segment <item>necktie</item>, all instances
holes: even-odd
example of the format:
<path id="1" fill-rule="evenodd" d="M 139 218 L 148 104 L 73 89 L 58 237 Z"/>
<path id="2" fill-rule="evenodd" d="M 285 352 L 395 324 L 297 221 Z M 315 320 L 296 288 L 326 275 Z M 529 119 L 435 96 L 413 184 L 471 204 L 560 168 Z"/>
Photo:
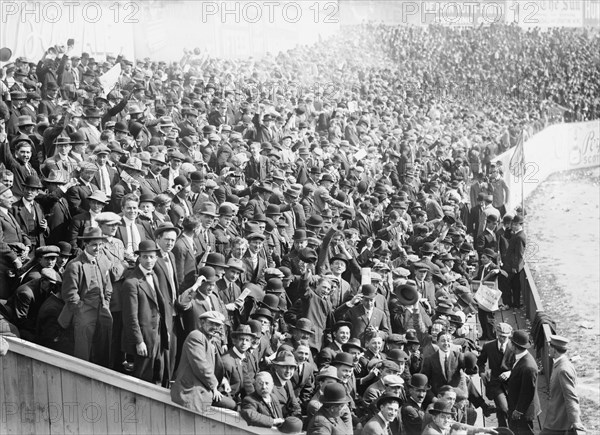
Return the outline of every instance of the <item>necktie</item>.
<path id="1" fill-rule="evenodd" d="M 174 272 L 168 253 L 164 253 L 163 258 L 165 262 L 167 268 L 167 272 L 169 283 L 173 291 L 172 294 L 172 302 L 176 301 L 175 300 L 175 291 L 174 276 Z"/>
<path id="2" fill-rule="evenodd" d="M 129 225 L 131 237 L 131 243 L 130 241 L 131 246 L 135 252 L 138 248 L 140 240 L 140 237 L 136 227 L 134 223 L 133 222 Z"/>
<path id="3" fill-rule="evenodd" d="M 448 353 L 445 354 L 444 369 L 446 379 L 449 379 L 450 374 L 449 361 Z"/>

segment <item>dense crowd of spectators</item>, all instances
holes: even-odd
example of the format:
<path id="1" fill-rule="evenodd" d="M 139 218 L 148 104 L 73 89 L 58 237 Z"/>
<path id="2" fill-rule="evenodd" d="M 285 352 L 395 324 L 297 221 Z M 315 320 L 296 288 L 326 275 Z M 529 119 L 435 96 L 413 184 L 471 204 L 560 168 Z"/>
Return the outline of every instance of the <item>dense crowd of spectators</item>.
<path id="1" fill-rule="evenodd" d="M 176 64 L 111 56 L 101 60 L 64 46 L 52 47 L 37 64 L 21 57 L 2 69 L 0 121 L 0 315 L 3 334 L 12 334 L 169 388 L 175 402 L 199 411 L 211 405 L 238 410 L 248 424 L 290 430 L 297 425 L 311 433 L 461 433 L 472 428 L 479 407 L 487 417 L 496 410 L 499 425 L 527 432 L 536 410 L 534 402 L 517 401 L 520 377 L 504 375 L 527 346 L 527 333 L 494 321 L 494 310 L 520 307 L 525 245 L 522 210 L 507 210 L 510 193 L 493 158 L 516 144 L 524 128 L 533 133 L 549 123 L 598 118 L 598 37 L 564 29 L 541 33 L 505 25 L 461 31 L 436 27 L 425 29 L 366 25 L 322 42 L 261 59 L 229 60 L 209 58 L 196 49 Z M 477 305 L 473 291 L 482 280 L 503 291 L 499 306 Z M 482 336 L 468 338 L 467 316 L 478 317 Z M 478 371 L 487 382 L 483 396 L 470 379 Z M 115 73 L 111 89 L 101 87 Z"/>

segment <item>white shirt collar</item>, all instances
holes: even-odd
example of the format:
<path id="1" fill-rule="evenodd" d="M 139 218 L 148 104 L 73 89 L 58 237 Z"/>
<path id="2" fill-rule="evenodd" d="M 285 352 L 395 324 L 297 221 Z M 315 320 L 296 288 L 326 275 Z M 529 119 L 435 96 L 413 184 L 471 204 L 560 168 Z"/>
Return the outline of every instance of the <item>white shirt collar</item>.
<path id="1" fill-rule="evenodd" d="M 242 361 L 246 359 L 246 355 L 241 353 L 234 345 L 232 348 L 233 351 Z"/>
<path id="2" fill-rule="evenodd" d="M 528 350 L 525 350 L 515 355 L 515 365 L 521 358 L 525 357 L 528 352 Z"/>

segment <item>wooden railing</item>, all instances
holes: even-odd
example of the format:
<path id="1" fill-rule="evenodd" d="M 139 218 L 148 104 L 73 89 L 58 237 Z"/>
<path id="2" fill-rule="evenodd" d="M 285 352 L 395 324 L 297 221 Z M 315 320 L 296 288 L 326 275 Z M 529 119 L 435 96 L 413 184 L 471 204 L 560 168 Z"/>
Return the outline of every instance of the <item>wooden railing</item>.
<path id="1" fill-rule="evenodd" d="M 538 291 L 531 271 L 527 265 L 525 265 L 525 278 L 524 287 L 522 290 L 522 296 L 524 300 L 525 312 L 528 319 L 532 322 L 535 318 L 537 313 L 544 311 L 542 300 Z M 542 348 L 537 348 L 539 353 L 548 385 L 549 385 L 550 381 L 551 372 L 553 364 L 552 360 L 549 355 L 549 351 L 550 335 L 552 334 L 550 326 L 546 324 L 542 325 L 544 337 L 544 344 Z"/>
<path id="2" fill-rule="evenodd" d="M 248 426 L 238 413 L 209 406 L 201 413 L 191 411 L 172 402 L 168 390 L 23 340 L 11 337 L 5 337 L 9 344 L 9 353 L 0 359 L 0 433 L 5 434 L 99 434 L 170 434 L 222 435 L 237 434 L 271 435 L 277 432 L 272 430 Z"/>

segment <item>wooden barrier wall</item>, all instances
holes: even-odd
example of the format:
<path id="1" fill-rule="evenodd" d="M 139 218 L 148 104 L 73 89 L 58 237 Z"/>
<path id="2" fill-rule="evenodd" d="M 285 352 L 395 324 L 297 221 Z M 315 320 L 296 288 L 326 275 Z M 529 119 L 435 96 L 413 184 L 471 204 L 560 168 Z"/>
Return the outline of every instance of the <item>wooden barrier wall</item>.
<path id="1" fill-rule="evenodd" d="M 273 435 L 276 431 L 248 426 L 237 413 L 208 406 L 205 412 L 199 414 L 172 403 L 168 390 L 16 338 L 5 337 L 10 346 L 8 354 L 0 359 L 0 434 L 141 434 L 204 434 L 217 435 L 242 434 Z"/>
<path id="2" fill-rule="evenodd" d="M 543 304 L 531 272 L 527 264 L 525 267 L 525 287 L 522 292 L 525 305 L 525 311 L 526 315 L 531 322 L 533 322 L 537 313 L 544 311 Z M 537 349 L 540 353 L 541 360 L 544 370 L 544 376 L 546 377 L 547 385 L 549 385 L 553 362 L 549 355 L 549 347 L 551 331 L 550 326 L 546 324 L 543 325 L 544 337 L 544 345 L 542 349 Z"/>

